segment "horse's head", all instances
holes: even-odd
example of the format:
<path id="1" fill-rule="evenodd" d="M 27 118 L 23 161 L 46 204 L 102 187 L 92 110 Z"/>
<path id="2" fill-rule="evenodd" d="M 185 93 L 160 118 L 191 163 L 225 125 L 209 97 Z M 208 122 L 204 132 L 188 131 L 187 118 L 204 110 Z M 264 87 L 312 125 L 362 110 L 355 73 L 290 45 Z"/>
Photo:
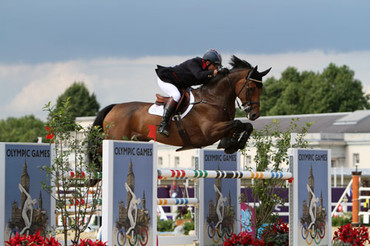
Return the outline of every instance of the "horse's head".
<path id="1" fill-rule="evenodd" d="M 257 71 L 259 66 L 253 67 L 247 62 L 241 60 L 233 55 L 231 65 L 235 68 L 244 68 L 247 74 L 238 80 L 235 85 L 235 90 L 236 96 L 240 99 L 242 103 L 242 107 L 246 113 L 246 116 L 252 121 L 257 119 L 260 115 L 260 104 L 259 99 L 263 89 L 262 78 L 272 69 L 270 68 L 262 72 Z"/>

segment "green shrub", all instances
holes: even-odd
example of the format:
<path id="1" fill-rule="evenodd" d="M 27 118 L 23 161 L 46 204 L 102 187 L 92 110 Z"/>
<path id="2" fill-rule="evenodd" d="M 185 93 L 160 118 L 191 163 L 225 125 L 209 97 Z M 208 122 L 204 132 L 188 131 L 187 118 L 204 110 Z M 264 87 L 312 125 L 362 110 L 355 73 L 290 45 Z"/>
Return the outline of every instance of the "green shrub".
<path id="1" fill-rule="evenodd" d="M 335 227 L 339 227 L 345 225 L 349 223 L 351 223 L 352 219 L 352 215 L 351 213 L 347 213 L 341 216 L 336 217 L 332 217 L 332 226 Z"/>
<path id="2" fill-rule="evenodd" d="M 184 234 L 187 235 L 189 235 L 189 231 L 194 230 L 194 221 L 190 221 L 192 222 L 185 222 L 183 226 L 184 230 Z"/>
<path id="3" fill-rule="evenodd" d="M 175 222 L 172 220 L 160 220 L 158 217 L 157 222 L 157 230 L 161 232 L 173 231 L 174 229 Z"/>

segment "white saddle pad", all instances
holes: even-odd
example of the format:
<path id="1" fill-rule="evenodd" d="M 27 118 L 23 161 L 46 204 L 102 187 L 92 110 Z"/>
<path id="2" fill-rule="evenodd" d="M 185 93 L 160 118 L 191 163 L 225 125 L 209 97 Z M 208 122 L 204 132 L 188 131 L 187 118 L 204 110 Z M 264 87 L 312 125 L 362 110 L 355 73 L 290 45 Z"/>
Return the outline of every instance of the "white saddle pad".
<path id="1" fill-rule="evenodd" d="M 164 106 L 162 105 L 158 105 L 154 104 L 149 108 L 148 113 L 154 115 L 163 116 Z M 194 98 L 194 97 L 191 91 L 190 92 L 190 100 L 189 105 L 185 111 L 185 112 L 181 114 L 181 118 L 183 118 L 189 113 L 193 106 Z"/>

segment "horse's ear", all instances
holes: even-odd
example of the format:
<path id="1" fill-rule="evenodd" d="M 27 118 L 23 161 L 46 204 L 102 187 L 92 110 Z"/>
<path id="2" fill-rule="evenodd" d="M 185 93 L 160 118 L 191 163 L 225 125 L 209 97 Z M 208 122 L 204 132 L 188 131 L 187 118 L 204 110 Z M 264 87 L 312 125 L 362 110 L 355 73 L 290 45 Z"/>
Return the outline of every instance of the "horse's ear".
<path id="1" fill-rule="evenodd" d="M 272 68 L 271 66 L 270 68 L 260 73 L 260 74 L 262 77 L 269 73 Z"/>

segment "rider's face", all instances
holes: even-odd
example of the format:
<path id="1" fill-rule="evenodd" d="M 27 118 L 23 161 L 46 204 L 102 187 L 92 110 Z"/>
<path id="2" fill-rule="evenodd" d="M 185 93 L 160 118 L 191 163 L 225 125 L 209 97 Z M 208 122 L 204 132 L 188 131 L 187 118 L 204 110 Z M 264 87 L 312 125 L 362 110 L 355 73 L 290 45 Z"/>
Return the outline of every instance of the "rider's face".
<path id="1" fill-rule="evenodd" d="M 217 64 L 212 63 L 209 61 L 207 61 L 208 68 L 206 69 L 210 70 L 214 70 L 218 68 L 220 66 Z"/>

